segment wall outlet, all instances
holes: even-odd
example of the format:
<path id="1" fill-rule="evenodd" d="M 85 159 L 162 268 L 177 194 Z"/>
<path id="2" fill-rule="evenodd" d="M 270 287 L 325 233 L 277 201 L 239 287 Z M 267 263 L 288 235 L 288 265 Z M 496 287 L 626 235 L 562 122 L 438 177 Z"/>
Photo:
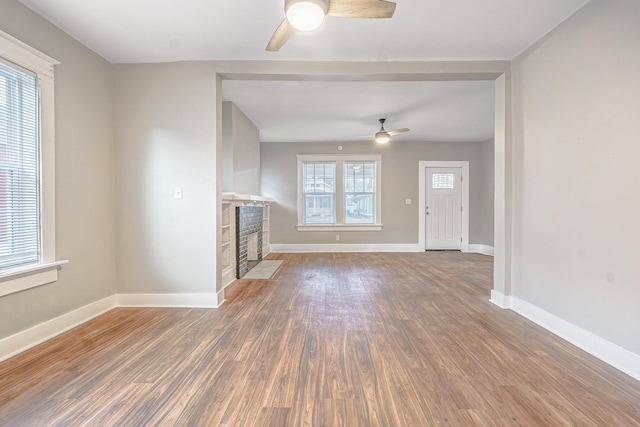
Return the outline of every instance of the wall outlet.
<path id="1" fill-rule="evenodd" d="M 412 199 L 405 199 L 405 204 L 407 205 L 411 205 L 412 203 Z"/>
<path id="2" fill-rule="evenodd" d="M 340 235 L 338 234 L 336 234 L 336 241 L 340 241 Z"/>
<path id="3" fill-rule="evenodd" d="M 174 190 L 174 198 L 177 199 L 181 199 L 183 198 L 182 191 L 182 187 L 175 187 Z"/>

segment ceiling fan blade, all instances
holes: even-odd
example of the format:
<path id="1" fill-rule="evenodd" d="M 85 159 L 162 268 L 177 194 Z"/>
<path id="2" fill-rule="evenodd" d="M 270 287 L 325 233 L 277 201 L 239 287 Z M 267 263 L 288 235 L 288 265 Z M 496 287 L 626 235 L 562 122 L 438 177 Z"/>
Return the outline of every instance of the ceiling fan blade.
<path id="1" fill-rule="evenodd" d="M 410 129 L 408 128 L 400 128 L 402 129 L 397 129 L 392 131 L 388 131 L 389 135 L 391 136 L 400 134 L 405 133 L 410 131 Z"/>
<path id="2" fill-rule="evenodd" d="M 350 18 L 367 18 L 371 19 L 382 18 L 391 18 L 395 11 L 396 3 L 383 0 L 330 0 L 327 15 Z"/>
<path id="3" fill-rule="evenodd" d="M 285 18 L 275 31 L 270 40 L 266 48 L 267 51 L 278 51 L 295 32 L 295 28 L 291 25 L 287 19 Z"/>

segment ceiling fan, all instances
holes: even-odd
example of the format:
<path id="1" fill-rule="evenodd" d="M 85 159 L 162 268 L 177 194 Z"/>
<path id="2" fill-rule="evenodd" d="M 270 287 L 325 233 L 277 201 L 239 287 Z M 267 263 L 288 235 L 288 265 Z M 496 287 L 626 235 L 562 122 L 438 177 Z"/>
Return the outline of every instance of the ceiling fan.
<path id="1" fill-rule="evenodd" d="M 391 18 L 395 11 L 396 3 L 383 0 L 284 0 L 285 17 L 272 36 L 266 48 L 267 51 L 278 51 L 291 36 L 297 31 L 312 31 L 321 25 L 325 16 L 333 16 L 351 18 L 363 18 L 370 19 Z"/>
<path id="2" fill-rule="evenodd" d="M 378 119 L 381 125 L 381 127 L 379 131 L 375 133 L 375 142 L 381 144 L 386 144 L 391 140 L 391 136 L 408 132 L 411 129 L 407 128 L 403 128 L 390 131 L 386 131 L 384 128 L 384 124 L 386 120 L 385 118 Z"/>

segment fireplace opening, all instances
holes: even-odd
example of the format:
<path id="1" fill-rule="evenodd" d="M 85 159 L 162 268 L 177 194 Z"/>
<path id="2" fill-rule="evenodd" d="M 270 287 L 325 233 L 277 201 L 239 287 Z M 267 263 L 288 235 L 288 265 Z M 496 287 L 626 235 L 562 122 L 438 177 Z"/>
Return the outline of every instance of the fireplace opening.
<path id="1" fill-rule="evenodd" d="M 251 233 L 247 236 L 247 264 L 249 271 L 254 267 L 260 262 L 258 250 L 259 243 L 258 242 L 258 237 L 259 233 L 258 231 Z"/>
<path id="2" fill-rule="evenodd" d="M 263 222 L 263 208 L 256 206 L 240 206 L 236 208 L 236 276 L 239 280 L 252 268 L 262 260 L 263 232 L 262 228 Z"/>

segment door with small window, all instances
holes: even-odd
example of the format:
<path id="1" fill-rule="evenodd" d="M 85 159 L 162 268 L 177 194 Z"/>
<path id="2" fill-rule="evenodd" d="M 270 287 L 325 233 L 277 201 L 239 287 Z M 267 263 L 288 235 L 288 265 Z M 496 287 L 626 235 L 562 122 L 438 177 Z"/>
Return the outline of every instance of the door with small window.
<path id="1" fill-rule="evenodd" d="M 462 226 L 462 168 L 437 168 L 427 167 L 425 175 L 426 196 L 425 214 L 426 250 L 461 250 L 462 236 L 461 232 Z"/>

